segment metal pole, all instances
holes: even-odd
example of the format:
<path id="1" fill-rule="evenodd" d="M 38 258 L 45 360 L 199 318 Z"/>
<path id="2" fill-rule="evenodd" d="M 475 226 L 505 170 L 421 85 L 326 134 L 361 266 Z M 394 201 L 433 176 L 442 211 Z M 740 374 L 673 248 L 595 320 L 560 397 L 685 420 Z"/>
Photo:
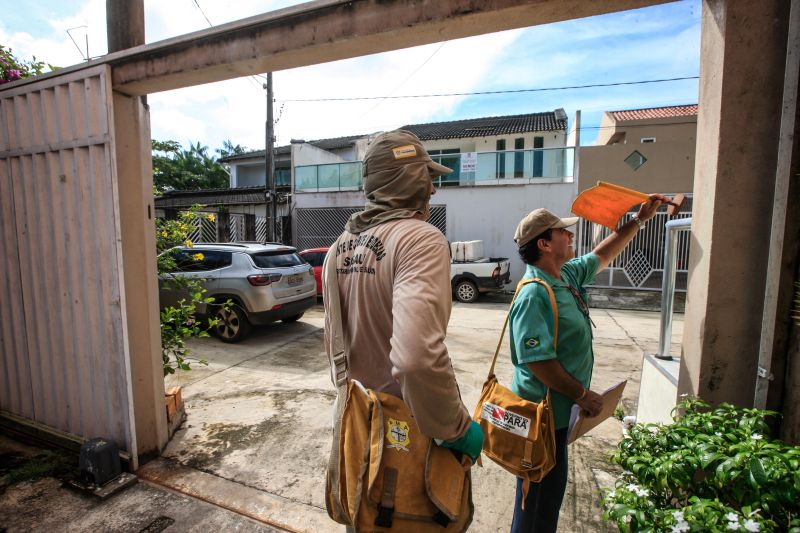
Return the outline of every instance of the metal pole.
<path id="1" fill-rule="evenodd" d="M 673 317 L 674 293 L 676 270 L 677 232 L 690 230 L 692 218 L 684 218 L 667 222 L 664 243 L 664 264 L 662 284 L 662 298 L 660 322 L 660 336 L 659 347 L 655 357 L 659 359 L 669 360 L 673 359 L 669 352 L 670 350 Z"/>
<path id="2" fill-rule="evenodd" d="M 266 123 L 265 173 L 266 179 L 265 183 L 266 221 L 265 242 L 276 242 L 275 231 L 277 212 L 274 177 L 274 146 L 273 93 L 272 74 L 270 71 L 267 75 L 267 82 L 262 86 L 266 91 L 267 118 Z"/>
<path id="3" fill-rule="evenodd" d="M 795 120 L 798 91 L 798 79 L 800 47 L 800 0 L 792 0 L 790 11 L 790 19 L 779 140 L 770 239 L 770 243 L 767 269 L 756 382 L 753 407 L 766 410 L 769 385 L 773 377 L 771 370 L 777 317 L 778 294 L 784 250 L 785 230 L 790 189 L 792 152 L 794 142 L 793 133 L 796 128 Z"/>

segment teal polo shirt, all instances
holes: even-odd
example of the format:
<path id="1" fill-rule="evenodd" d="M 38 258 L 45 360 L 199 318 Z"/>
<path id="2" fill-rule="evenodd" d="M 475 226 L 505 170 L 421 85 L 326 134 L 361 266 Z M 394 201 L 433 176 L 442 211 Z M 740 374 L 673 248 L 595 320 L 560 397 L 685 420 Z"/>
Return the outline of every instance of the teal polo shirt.
<path id="1" fill-rule="evenodd" d="M 557 302 L 559 319 L 558 328 L 557 351 L 553 344 L 554 321 L 550 302 L 546 289 L 538 283 L 531 283 L 523 287 L 513 304 L 509 314 L 511 356 L 514 369 L 512 391 L 519 396 L 530 401 L 539 402 L 545 397 L 547 388 L 534 376 L 526 363 L 557 359 L 566 371 L 586 388 L 590 385 L 594 360 L 593 356 L 591 323 L 581 310 L 580 306 L 568 285 L 574 287 L 588 307 L 588 298 L 584 285 L 592 283 L 599 268 L 599 259 L 593 252 L 567 262 L 561 269 L 561 281 L 534 266 L 528 265 L 524 278 L 539 278 L 548 283 L 553 290 Z M 556 429 L 567 427 L 573 401 L 561 393 L 551 390 Z"/>

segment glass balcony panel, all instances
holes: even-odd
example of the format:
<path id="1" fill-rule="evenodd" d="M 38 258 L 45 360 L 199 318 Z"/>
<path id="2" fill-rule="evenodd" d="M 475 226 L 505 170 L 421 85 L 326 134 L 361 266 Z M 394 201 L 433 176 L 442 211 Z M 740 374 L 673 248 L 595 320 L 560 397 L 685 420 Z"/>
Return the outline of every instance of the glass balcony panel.
<path id="1" fill-rule="evenodd" d="M 318 166 L 318 183 L 319 189 L 339 189 L 340 185 L 339 180 L 339 164 L 326 164 Z"/>
<path id="2" fill-rule="evenodd" d="M 357 162 L 345 163 L 340 163 L 340 188 L 345 189 L 357 189 L 361 188 L 362 182 L 362 164 L 358 160 Z"/>
<path id="3" fill-rule="evenodd" d="M 318 166 L 314 165 L 309 166 L 299 166 L 295 167 L 295 191 L 309 192 L 318 190 L 317 175 Z"/>
<path id="4" fill-rule="evenodd" d="M 475 182 L 494 180 L 498 178 L 498 161 L 501 159 L 497 156 L 503 154 L 502 152 L 484 152 L 477 154 L 477 170 L 475 173 Z"/>

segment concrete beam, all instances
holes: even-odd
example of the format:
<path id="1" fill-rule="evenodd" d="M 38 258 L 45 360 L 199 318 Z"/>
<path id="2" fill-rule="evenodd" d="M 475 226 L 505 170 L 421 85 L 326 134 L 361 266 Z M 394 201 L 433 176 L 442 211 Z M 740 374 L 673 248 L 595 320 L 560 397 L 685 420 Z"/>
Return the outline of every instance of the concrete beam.
<path id="1" fill-rule="evenodd" d="M 141 95 L 267 72 L 271 72 L 471 36 L 597 15 L 665 3 L 670 0 L 606 0 L 600 3 L 575 0 L 317 0 L 107 56 L 102 59 L 113 65 L 113 89 L 132 95 Z"/>

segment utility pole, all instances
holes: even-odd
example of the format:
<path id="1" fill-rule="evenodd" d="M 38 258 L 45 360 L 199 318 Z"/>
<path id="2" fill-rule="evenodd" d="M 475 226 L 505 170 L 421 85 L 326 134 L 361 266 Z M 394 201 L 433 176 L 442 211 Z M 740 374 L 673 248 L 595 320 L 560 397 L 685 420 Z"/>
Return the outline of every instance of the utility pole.
<path id="1" fill-rule="evenodd" d="M 274 142 L 273 95 L 272 74 L 270 71 L 267 75 L 267 81 L 262 87 L 266 90 L 267 106 L 266 134 L 265 163 L 266 179 L 265 183 L 266 223 L 265 242 L 276 242 L 277 211 L 274 172 Z"/>

